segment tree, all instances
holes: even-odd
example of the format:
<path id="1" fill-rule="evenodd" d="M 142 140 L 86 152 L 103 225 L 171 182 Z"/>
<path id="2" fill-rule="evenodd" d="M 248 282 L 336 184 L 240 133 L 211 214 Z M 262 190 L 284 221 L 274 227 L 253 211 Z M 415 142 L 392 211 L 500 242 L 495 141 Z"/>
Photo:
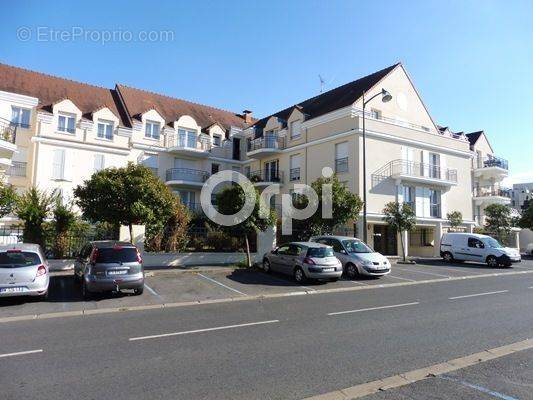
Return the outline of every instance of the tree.
<path id="1" fill-rule="evenodd" d="M 44 246 L 43 223 L 50 214 L 57 197 L 55 193 L 50 193 L 40 190 L 35 187 L 31 187 L 27 192 L 20 196 L 16 204 L 15 214 L 24 222 L 23 242 L 34 243 Z"/>
<path id="2" fill-rule="evenodd" d="M 170 252 L 179 251 L 184 249 L 188 243 L 189 239 L 188 234 L 188 228 L 191 217 L 189 212 L 186 207 L 181 203 L 180 199 L 176 196 L 173 210 L 170 216 L 166 222 L 162 231 L 155 235 L 151 241 L 151 246 L 155 249 Z"/>
<path id="3" fill-rule="evenodd" d="M 407 203 L 388 202 L 383 210 L 384 219 L 395 231 L 400 233 L 400 237 L 403 259 L 406 263 L 406 257 L 402 233 L 406 231 L 408 232 L 413 230 L 416 224 L 416 217 L 414 211 Z"/>
<path id="4" fill-rule="evenodd" d="M 137 224 L 147 224 L 147 234 L 161 231 L 174 210 L 175 197 L 166 185 L 145 166 L 130 163 L 125 167 L 104 169 L 96 173 L 88 180 L 74 189 L 74 194 L 76 198 L 76 203 L 82 211 L 84 217 L 92 222 L 106 222 L 114 226 L 125 225 L 129 226 L 130 238 L 133 239 L 133 232 L 132 225 Z"/>
<path id="5" fill-rule="evenodd" d="M 518 222 L 518 226 L 522 228 L 527 229 L 533 230 L 533 201 L 528 201 L 527 207 L 524 208 L 521 217 L 520 217 Z"/>
<path id="6" fill-rule="evenodd" d="M 510 207 L 500 204 L 490 204 L 485 209 L 485 214 L 486 218 L 485 223 L 485 230 L 490 233 L 494 234 L 501 240 L 509 235 L 511 231 L 512 226 L 512 222 L 511 211 Z"/>
<path id="7" fill-rule="evenodd" d="M 337 176 L 335 175 L 329 178 L 320 177 L 310 185 L 317 193 L 319 201 L 317 210 L 313 216 L 305 220 L 294 220 L 293 223 L 295 230 L 304 232 L 306 237 L 322 234 L 331 234 L 336 227 L 343 226 L 350 220 L 356 222 L 363 205 L 362 201 L 358 195 L 350 192 L 348 188 L 339 181 Z M 324 218 L 322 211 L 322 198 L 323 188 L 325 184 L 332 184 L 332 218 Z M 304 208 L 307 204 L 307 197 L 304 195 L 298 197 L 294 205 L 297 208 Z"/>
<path id="8" fill-rule="evenodd" d="M 77 217 L 75 213 L 72 209 L 72 204 L 64 204 L 62 200 L 58 197 L 57 197 L 55 202 L 55 206 L 53 212 L 53 224 L 55 236 L 53 241 L 54 245 L 54 256 L 57 258 L 63 258 L 67 251 L 69 246 L 69 235 L 71 230 L 77 222 Z"/>
<path id="9" fill-rule="evenodd" d="M 447 213 L 447 218 L 451 228 L 455 230 L 460 226 L 461 226 L 463 222 L 462 213 L 459 211 L 452 211 L 454 212 Z"/>
<path id="10" fill-rule="evenodd" d="M 275 212 L 271 211 L 270 215 L 264 219 L 260 218 L 259 213 L 259 202 L 260 194 L 256 188 L 251 188 L 253 189 L 255 205 L 252 214 L 245 220 L 233 226 L 220 226 L 221 230 L 227 232 L 229 235 L 237 237 L 244 237 L 248 267 L 252 267 L 249 242 L 249 238 L 252 233 L 265 231 L 269 227 L 275 225 Z M 245 203 L 246 199 L 246 194 L 241 186 L 235 185 L 224 189 L 216 195 L 216 204 L 219 213 L 226 215 L 232 215 L 241 210 Z"/>
<path id="11" fill-rule="evenodd" d="M 12 213 L 15 208 L 18 197 L 16 192 L 11 185 L 7 185 L 1 182 L 0 183 L 0 218 L 1 218 L 8 214 Z"/>

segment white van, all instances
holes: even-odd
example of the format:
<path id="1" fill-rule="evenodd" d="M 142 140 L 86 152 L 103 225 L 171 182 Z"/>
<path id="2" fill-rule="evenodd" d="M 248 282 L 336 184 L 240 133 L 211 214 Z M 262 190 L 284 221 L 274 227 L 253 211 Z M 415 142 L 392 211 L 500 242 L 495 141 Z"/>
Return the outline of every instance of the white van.
<path id="1" fill-rule="evenodd" d="M 503 246 L 495 239 L 487 235 L 466 233 L 446 233 L 441 237 L 440 252 L 441 256 L 445 261 L 450 262 L 455 260 L 462 261 L 476 261 L 482 263 L 487 263 L 490 267 L 509 266 L 513 263 L 521 261 L 521 255 L 517 249 L 509 248 Z"/>

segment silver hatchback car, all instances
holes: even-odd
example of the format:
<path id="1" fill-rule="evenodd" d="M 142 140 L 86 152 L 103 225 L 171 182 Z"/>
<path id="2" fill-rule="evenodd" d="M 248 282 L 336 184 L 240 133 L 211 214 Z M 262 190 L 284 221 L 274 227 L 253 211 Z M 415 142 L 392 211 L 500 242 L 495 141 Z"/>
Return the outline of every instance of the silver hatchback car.
<path id="1" fill-rule="evenodd" d="M 324 244 L 309 242 L 292 242 L 281 246 L 265 254 L 263 260 L 263 268 L 265 272 L 276 271 L 293 276 L 296 282 L 301 283 L 308 279 L 315 279 L 336 281 L 342 276 L 342 264 L 334 255 L 333 248 Z"/>
<path id="2" fill-rule="evenodd" d="M 130 243 L 114 241 L 95 241 L 90 243 L 83 247 L 75 263 L 74 274 L 75 280 L 82 285 L 82 291 L 84 298 L 89 298 L 93 292 L 104 292 L 119 291 L 125 289 L 133 290 L 134 294 L 139 295 L 143 293 L 144 287 L 144 272 L 141 255 L 136 246 Z"/>
<path id="3" fill-rule="evenodd" d="M 5 245 L 0 246 L 0 297 L 21 296 L 38 296 L 43 299 L 47 297 L 50 279 L 48 263 L 40 246 L 36 244 L 16 243 L 17 244 Z"/>

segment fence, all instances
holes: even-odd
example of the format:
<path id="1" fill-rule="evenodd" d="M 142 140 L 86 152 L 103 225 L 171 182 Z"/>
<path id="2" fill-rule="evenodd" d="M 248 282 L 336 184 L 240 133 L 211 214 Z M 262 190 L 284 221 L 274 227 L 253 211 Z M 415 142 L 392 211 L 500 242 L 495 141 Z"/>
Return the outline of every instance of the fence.
<path id="1" fill-rule="evenodd" d="M 211 229 L 205 226 L 191 226 L 188 230 L 188 235 L 190 239 L 184 251 L 195 252 L 226 252 L 245 251 L 245 240 L 243 236 L 237 237 L 231 236 L 221 231 Z M 257 252 L 257 233 L 253 233 L 248 238 L 249 240 L 250 252 Z"/>

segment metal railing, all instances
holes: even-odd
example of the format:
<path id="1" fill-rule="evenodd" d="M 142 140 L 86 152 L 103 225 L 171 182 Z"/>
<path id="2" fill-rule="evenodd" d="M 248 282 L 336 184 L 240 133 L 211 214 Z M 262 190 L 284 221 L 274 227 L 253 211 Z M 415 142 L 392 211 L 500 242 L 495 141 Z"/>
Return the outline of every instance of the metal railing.
<path id="1" fill-rule="evenodd" d="M 203 212 L 203 210 L 201 206 L 201 203 L 191 202 L 185 202 L 183 203 L 192 213 L 197 214 L 202 214 Z"/>
<path id="2" fill-rule="evenodd" d="M 280 150 L 285 148 L 285 142 L 284 137 L 280 137 L 276 135 L 265 135 L 267 136 L 252 140 L 247 143 L 247 151 L 249 152 L 262 149 L 280 149 Z"/>
<path id="3" fill-rule="evenodd" d="M 269 170 L 252 171 L 246 176 L 250 181 L 254 183 L 262 182 L 266 182 L 283 183 L 283 171 L 276 170 L 272 170 L 268 169 Z"/>
<path id="4" fill-rule="evenodd" d="M 0 140 L 3 140 L 13 144 L 15 143 L 16 137 L 17 124 L 15 124 L 11 123 L 11 121 L 1 118 L 0 119 Z"/>
<path id="5" fill-rule="evenodd" d="M 430 133 L 430 127 L 414 124 L 406 121 L 402 121 L 394 118 L 385 117 L 380 114 L 376 114 L 371 111 L 364 111 L 365 118 L 383 121 L 393 124 L 406 127 L 425 131 Z M 356 109 L 356 114 L 362 117 L 363 113 L 363 109 Z"/>
<path id="6" fill-rule="evenodd" d="M 10 176 L 14 176 L 25 177 L 26 175 L 27 164 L 26 162 L 22 162 L 12 161 L 12 165 L 7 169 L 6 174 Z"/>
<path id="7" fill-rule="evenodd" d="M 348 157 L 343 157 L 345 158 L 340 158 L 335 160 L 335 172 L 337 173 L 341 173 L 348 172 Z"/>
<path id="8" fill-rule="evenodd" d="M 502 197 L 511 198 L 511 193 L 510 189 L 503 188 L 498 185 L 488 185 L 486 186 L 478 186 L 474 187 L 473 194 L 474 197 Z"/>
<path id="9" fill-rule="evenodd" d="M 415 177 L 424 177 L 453 182 L 457 182 L 457 170 L 445 168 L 435 165 L 410 161 L 406 160 L 398 159 L 390 162 L 380 169 L 373 175 L 389 177 L 390 176 L 403 175 Z"/>
<path id="10" fill-rule="evenodd" d="M 179 180 L 193 182 L 203 183 L 208 179 L 209 175 L 206 171 L 187 168 L 171 168 L 166 171 L 166 181 L 174 181 Z"/>
<path id="11" fill-rule="evenodd" d="M 290 169 L 290 181 L 295 181 L 300 180 L 301 176 L 300 175 L 300 167 L 296 167 L 298 168 L 294 168 Z"/>
<path id="12" fill-rule="evenodd" d="M 508 170 L 508 161 L 505 159 L 499 157 L 493 156 L 490 156 L 486 157 L 478 157 L 476 161 L 476 168 L 489 168 L 494 167 L 503 169 Z"/>
<path id="13" fill-rule="evenodd" d="M 204 138 L 201 136 L 185 136 L 177 134 L 168 134 L 167 137 L 167 143 L 166 147 L 172 148 L 189 149 L 199 150 L 206 151 L 210 151 L 213 147 L 210 138 Z"/>

